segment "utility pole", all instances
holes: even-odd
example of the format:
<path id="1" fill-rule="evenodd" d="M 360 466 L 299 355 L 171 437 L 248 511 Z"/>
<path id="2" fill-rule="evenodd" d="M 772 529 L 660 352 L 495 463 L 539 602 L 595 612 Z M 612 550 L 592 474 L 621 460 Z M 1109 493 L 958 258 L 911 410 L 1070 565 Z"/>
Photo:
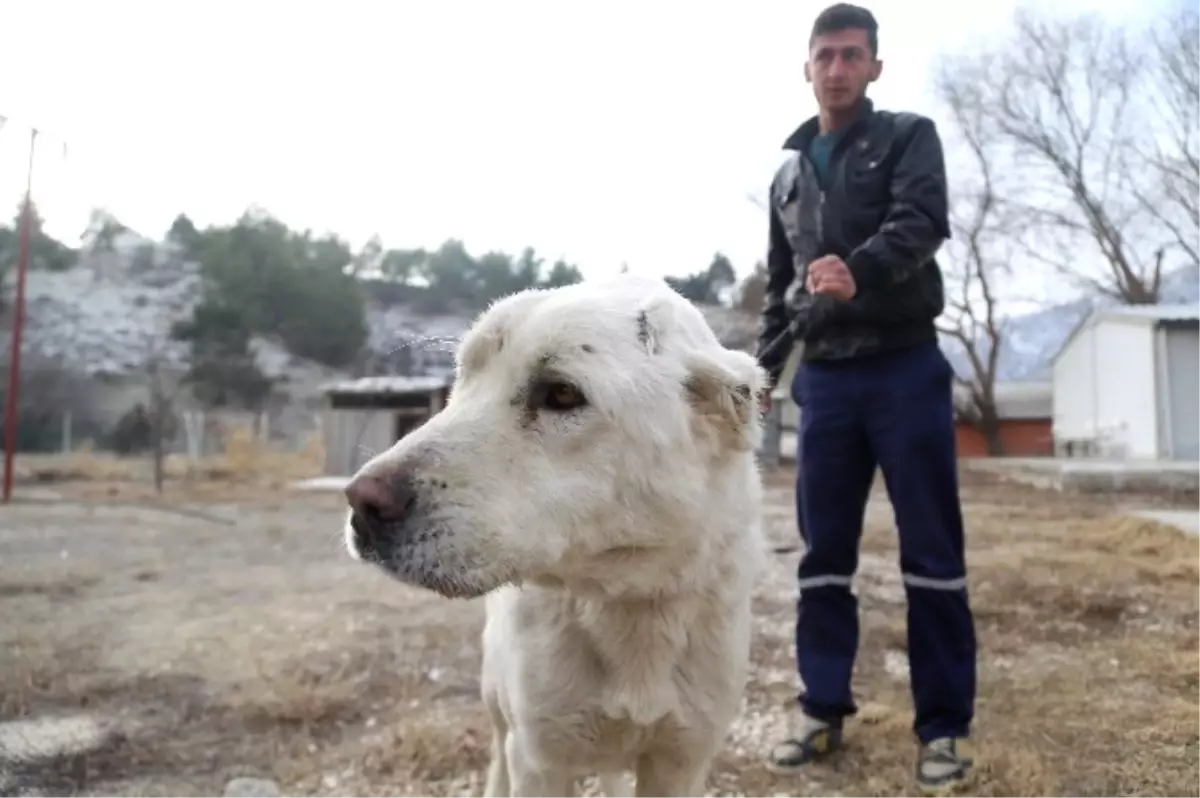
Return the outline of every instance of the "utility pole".
<path id="1" fill-rule="evenodd" d="M 4 446 L 3 503 L 8 503 L 11 498 L 13 478 L 13 464 L 17 440 L 18 395 L 20 384 L 20 358 L 25 306 L 25 286 L 28 267 L 32 220 L 31 187 L 35 147 L 38 129 L 31 129 L 26 191 L 21 215 L 14 309 L 12 325 L 8 388 L 6 396 Z"/>

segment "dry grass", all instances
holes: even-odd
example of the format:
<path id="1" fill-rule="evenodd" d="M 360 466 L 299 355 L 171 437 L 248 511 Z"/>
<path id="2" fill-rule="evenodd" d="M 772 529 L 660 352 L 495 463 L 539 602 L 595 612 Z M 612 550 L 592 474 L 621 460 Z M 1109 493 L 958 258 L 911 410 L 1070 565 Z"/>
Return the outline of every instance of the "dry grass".
<path id="1" fill-rule="evenodd" d="M 208 496 L 228 510 L 229 525 L 118 503 L 15 504 L 0 525 L 0 617 L 18 620 L 0 625 L 0 716 L 7 719 L 88 716 L 108 730 L 84 750 L 20 762 L 1 792 L 35 789 L 50 793 L 177 795 L 216 794 L 226 778 L 249 775 L 277 779 L 292 794 L 435 795 L 479 793 L 488 754 L 489 731 L 477 697 L 479 602 L 450 602 L 396 585 L 344 557 L 334 539 L 341 506 L 336 496 L 310 496 L 270 490 L 301 470 L 299 460 L 233 444 L 201 477 L 180 472 L 171 488 L 196 507 Z M 976 744 L 980 765 L 975 793 L 985 795 L 1197 795 L 1200 543 L 1168 526 L 1119 517 L 1096 501 L 966 477 L 963 489 L 968 525 L 971 592 L 980 646 Z M 786 709 L 795 690 L 791 643 L 796 552 L 778 556 L 757 594 L 754 664 L 742 714 L 709 782 L 718 794 L 889 795 L 913 793 L 911 710 L 903 656 L 907 644 L 894 529 L 886 502 L 876 501 L 868 517 L 858 588 L 863 634 L 854 687 L 862 710 L 850 724 L 845 755 L 800 777 L 775 777 L 762 766 L 762 755 L 786 728 Z M 769 534 L 781 545 L 793 537 L 787 475 L 771 477 Z M 110 485 L 105 478 L 56 489 Z"/>
<path id="2" fill-rule="evenodd" d="M 21 625 L 5 642 L 3 681 L 0 690 L 0 718 L 8 719 L 25 717 L 33 714 L 37 708 L 57 701 L 62 695 L 75 696 L 80 692 L 78 683 L 82 666 L 95 658 L 86 645 L 67 646 L 55 644 L 51 639 L 38 635 L 36 629 Z M 52 596 L 55 592 L 47 589 L 42 595 Z M 15 591 L 6 591 L 5 596 L 15 595 Z M 65 588 L 57 595 L 62 596 L 68 592 Z"/>
<path id="3" fill-rule="evenodd" d="M 966 490 L 971 587 L 981 654 L 977 732 L 982 765 L 977 792 L 996 795 L 1099 794 L 1197 795 L 1197 740 L 1200 733 L 1200 712 L 1197 708 L 1197 636 L 1200 541 L 1172 527 L 1137 519 L 1110 516 L 1088 499 L 983 483 Z M 891 530 L 876 524 L 864 540 L 864 550 L 892 554 L 896 549 Z M 892 614 L 875 637 L 884 645 L 903 648 L 902 618 Z M 906 685 L 893 679 L 890 707 L 908 723 Z M 878 724 L 863 729 L 866 737 Z"/>
<path id="4" fill-rule="evenodd" d="M 268 490 L 283 490 L 291 482 L 320 475 L 324 458 L 323 444 L 319 436 L 312 435 L 296 451 L 285 451 L 259 440 L 250 426 L 233 428 L 223 441 L 223 452 L 195 459 L 177 454 L 168 455 L 164 461 L 165 486 L 162 497 L 169 501 L 189 499 L 211 500 L 238 499 Z M 121 457 L 84 447 L 68 455 L 21 455 L 16 458 L 15 482 L 18 486 L 42 485 L 78 498 L 149 500 L 160 498 L 153 486 L 153 464 L 151 456 Z"/>
<path id="5" fill-rule="evenodd" d="M 245 674 L 218 691 L 197 673 L 127 674 L 104 665 L 95 645 L 27 649 L 14 671 L 6 671 L 0 701 L 6 719 L 40 715 L 121 718 L 90 750 L 23 763 L 16 768 L 16 786 L 61 794 L 214 794 L 224 780 L 248 773 L 278 779 L 294 790 L 308 781 L 314 790 L 331 780 L 313 766 L 340 767 L 346 757 L 358 762 L 366 776 L 401 777 L 416 785 L 429 778 L 450 779 L 460 776 L 463 729 L 446 721 L 444 713 L 418 711 L 438 690 L 393 652 L 364 647 L 351 650 L 346 658 L 298 651 L 279 659 L 258 657 L 234 665 Z M 482 734 L 471 767 L 485 767 L 486 734 Z M 405 705 L 412 720 L 391 715 L 394 704 Z M 379 719 L 391 716 L 391 725 L 382 726 Z"/>

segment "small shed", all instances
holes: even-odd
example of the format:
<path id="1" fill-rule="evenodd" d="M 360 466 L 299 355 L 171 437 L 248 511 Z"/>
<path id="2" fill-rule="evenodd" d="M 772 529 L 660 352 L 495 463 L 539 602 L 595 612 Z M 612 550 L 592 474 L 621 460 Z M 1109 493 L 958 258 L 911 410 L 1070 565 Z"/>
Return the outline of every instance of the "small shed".
<path id="1" fill-rule="evenodd" d="M 1195 461 L 1200 458 L 1200 304 L 1177 305 L 1128 306 L 1096 310 L 1075 327 L 1053 359 L 1053 431 L 1059 455 Z"/>
<path id="2" fill-rule="evenodd" d="M 324 387 L 327 403 L 322 424 L 325 452 L 325 473 L 329 476 L 349 476 L 375 455 L 388 449 L 397 441 L 424 423 L 444 407 L 448 398 L 452 376 L 393 377 L 395 376 L 363 378 L 329 384 Z"/>
<path id="3" fill-rule="evenodd" d="M 1005 381 L 995 383 L 994 390 L 997 413 L 999 417 L 999 436 L 1003 455 L 1013 457 L 1051 456 L 1054 452 L 1052 424 L 1053 386 L 1050 381 Z M 986 437 L 969 422 L 960 418 L 956 420 L 956 440 L 958 456 L 966 458 L 989 457 Z M 966 388 L 957 384 L 955 390 L 959 401 L 965 400 Z"/>

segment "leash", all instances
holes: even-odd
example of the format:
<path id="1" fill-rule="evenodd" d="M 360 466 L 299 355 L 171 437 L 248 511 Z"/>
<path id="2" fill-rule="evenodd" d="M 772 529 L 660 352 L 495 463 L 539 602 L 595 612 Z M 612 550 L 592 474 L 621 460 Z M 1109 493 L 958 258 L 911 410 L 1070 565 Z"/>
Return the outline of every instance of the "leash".
<path id="1" fill-rule="evenodd" d="M 797 323 L 799 320 L 798 316 L 793 316 L 783 331 L 768 343 L 766 347 L 760 353 L 758 358 L 760 362 L 772 355 L 779 346 L 784 342 L 793 342 L 795 337 Z"/>

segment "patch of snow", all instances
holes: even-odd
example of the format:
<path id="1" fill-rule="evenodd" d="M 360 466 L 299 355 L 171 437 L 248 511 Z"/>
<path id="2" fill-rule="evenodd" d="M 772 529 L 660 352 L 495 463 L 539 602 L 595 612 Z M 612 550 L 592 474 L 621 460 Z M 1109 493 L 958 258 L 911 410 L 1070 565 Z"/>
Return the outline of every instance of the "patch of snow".
<path id="1" fill-rule="evenodd" d="M 886 673 L 894 679 L 901 681 L 908 681 L 909 677 L 909 664 L 906 652 L 890 649 L 884 653 L 884 669 Z"/>
<path id="2" fill-rule="evenodd" d="M 1193 510 L 1133 510 L 1128 514 L 1166 525 L 1173 526 L 1190 535 L 1200 535 L 1200 512 Z"/>
<path id="3" fill-rule="evenodd" d="M 89 375 L 119 375 L 143 368 L 150 357 L 157 356 L 169 365 L 181 365 L 186 355 L 186 344 L 170 340 L 171 325 L 189 314 L 200 296 L 199 265 L 178 259 L 166 259 L 152 272 L 138 273 L 131 269 L 110 269 L 97 257 L 85 254 L 77 266 L 64 272 L 30 271 L 26 282 L 26 325 L 22 351 L 39 358 L 64 363 Z M 0 335 L 6 349 L 10 335 L 7 326 Z"/>
<path id="4" fill-rule="evenodd" d="M 110 731 L 111 725 L 102 722 L 89 714 L 60 717 L 39 717 L 0 722 L 0 758 L 15 762 L 81 754 L 99 747 Z"/>
<path id="5" fill-rule="evenodd" d="M 273 798 L 281 795 L 280 787 L 277 783 L 269 779 L 248 777 L 240 777 L 229 780 L 222 791 L 225 798 Z"/>
<path id="6" fill-rule="evenodd" d="M 297 490 L 310 491 L 340 491 L 344 490 L 351 477 L 343 476 L 326 476 L 311 478 L 293 483 L 292 487 Z"/>

